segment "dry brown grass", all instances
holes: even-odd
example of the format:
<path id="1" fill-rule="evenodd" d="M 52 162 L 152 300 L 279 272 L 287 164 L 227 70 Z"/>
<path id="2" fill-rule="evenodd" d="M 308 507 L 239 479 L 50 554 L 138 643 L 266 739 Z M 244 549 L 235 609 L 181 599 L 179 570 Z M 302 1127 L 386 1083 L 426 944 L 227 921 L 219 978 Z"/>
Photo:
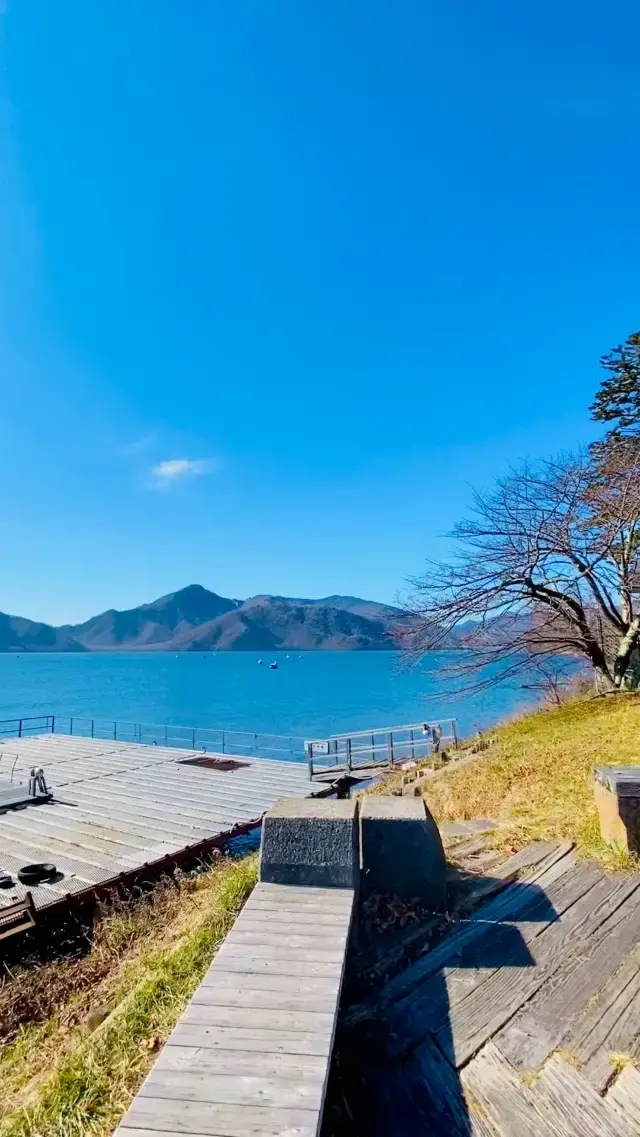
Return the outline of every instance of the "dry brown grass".
<path id="1" fill-rule="evenodd" d="M 538 710 L 494 731 L 496 743 L 476 760 L 458 770 L 454 767 L 425 787 L 425 800 L 439 822 L 492 816 L 503 824 L 494 839 L 506 848 L 516 848 L 534 839 L 574 840 L 583 852 L 624 868 L 629 859 L 617 855 L 601 842 L 591 780 L 592 767 L 603 764 L 640 765 L 640 698 L 636 695 L 622 695 L 611 698 L 571 701 L 558 708 Z"/>
<path id="2" fill-rule="evenodd" d="M 22 1028 L 45 1022 L 55 1016 L 64 1028 L 74 1027 L 97 1008 L 100 984 L 109 985 L 127 963 L 140 952 L 173 940 L 206 902 L 212 877 L 207 873 L 162 878 L 148 893 L 134 897 L 120 896 L 101 906 L 85 953 L 38 965 L 33 963 L 13 969 L 6 966 L 0 981 L 0 1046 L 11 1042 Z"/>
<path id="3" fill-rule="evenodd" d="M 5 1043 L 0 1046 L 0 1136 L 5 1137 L 81 1137 L 88 1133 L 100 1137 L 111 1132 L 151 1063 L 156 1049 L 166 1036 L 209 963 L 256 879 L 256 862 L 253 856 L 237 863 L 221 857 L 206 874 L 183 878 L 178 887 L 166 881 L 138 902 L 112 907 L 97 927 L 92 948 L 85 957 L 27 969 L 7 981 L 0 995 L 0 1013 Z"/>

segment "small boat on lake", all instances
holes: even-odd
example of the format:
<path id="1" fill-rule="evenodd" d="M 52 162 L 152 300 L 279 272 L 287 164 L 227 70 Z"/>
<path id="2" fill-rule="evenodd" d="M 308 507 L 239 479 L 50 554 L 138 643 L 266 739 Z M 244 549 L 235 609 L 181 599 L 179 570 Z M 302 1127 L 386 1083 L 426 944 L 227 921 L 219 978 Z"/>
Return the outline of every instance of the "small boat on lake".
<path id="1" fill-rule="evenodd" d="M 270 669 L 273 670 L 277 670 L 278 668 L 278 663 L 275 661 L 273 661 L 270 665 Z"/>

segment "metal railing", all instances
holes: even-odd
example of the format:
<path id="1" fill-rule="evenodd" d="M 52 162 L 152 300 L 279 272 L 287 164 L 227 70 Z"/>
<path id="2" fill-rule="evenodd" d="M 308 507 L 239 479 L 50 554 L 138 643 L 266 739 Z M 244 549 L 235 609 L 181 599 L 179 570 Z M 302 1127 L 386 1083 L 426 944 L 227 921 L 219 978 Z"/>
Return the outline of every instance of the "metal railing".
<path id="1" fill-rule="evenodd" d="M 305 741 L 305 752 L 311 778 L 328 774 L 349 773 L 356 769 L 361 771 L 368 768 L 391 767 L 407 762 L 427 758 L 448 745 L 457 748 L 458 742 L 455 718 L 400 726 L 379 728 L 350 734 L 336 735 L 323 739 Z"/>
<path id="2" fill-rule="evenodd" d="M 53 733 L 55 728 L 55 715 L 45 715 L 43 716 L 31 716 L 12 719 L 0 720 L 0 738 L 11 737 L 19 737 L 36 734 Z"/>
<path id="3" fill-rule="evenodd" d="M 153 724 L 70 716 L 48 715 L 44 716 L 0 721 L 0 738 L 49 733 L 178 748 L 241 756 L 275 758 L 284 761 L 304 761 L 304 741 L 302 737 L 164 724 Z"/>
<path id="4" fill-rule="evenodd" d="M 277 759 L 281 761 L 308 761 L 310 777 L 384 766 L 392 767 L 407 761 L 426 758 L 446 746 L 457 747 L 456 721 L 452 719 L 381 728 L 306 741 L 300 736 L 285 736 L 265 733 L 163 724 L 163 725 L 71 716 L 43 715 L 0 720 L 0 739 L 49 733 L 177 748 L 220 754 Z"/>

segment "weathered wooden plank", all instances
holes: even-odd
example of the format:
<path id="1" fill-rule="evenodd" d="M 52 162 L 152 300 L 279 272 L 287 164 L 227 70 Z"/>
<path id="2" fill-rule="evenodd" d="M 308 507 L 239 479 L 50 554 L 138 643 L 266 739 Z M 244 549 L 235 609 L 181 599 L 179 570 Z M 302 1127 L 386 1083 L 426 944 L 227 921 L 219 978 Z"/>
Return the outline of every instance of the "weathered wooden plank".
<path id="1" fill-rule="evenodd" d="M 527 980 L 531 981 L 534 961 L 529 945 L 550 928 L 567 928 L 567 914 L 578 900 L 582 906 L 573 914 L 585 918 L 596 905 L 598 888 L 608 894 L 603 875 L 591 868 L 575 868 L 572 872 L 564 874 L 549 883 L 544 891 L 533 892 L 530 906 L 521 910 L 517 922 L 487 924 L 481 935 L 467 941 L 449 964 L 434 974 L 414 992 L 386 1014 L 391 1038 L 390 1053 L 394 1054 L 420 1040 L 427 1031 L 438 1033 L 447 1054 L 452 1056 L 451 1030 L 454 1036 L 456 1060 L 465 1029 L 456 1019 L 456 1009 L 461 1003 L 463 1023 L 468 1007 L 486 1006 L 487 1023 L 493 1023 L 500 1007 L 495 998 L 495 987 L 503 970 L 509 973 L 515 969 L 527 973 Z M 482 987 L 490 978 L 494 980 L 489 999 L 483 1004 Z M 475 993 L 474 1004 L 464 1003 Z M 476 1014 L 474 1030 L 479 1026 Z M 585 899 L 594 893 L 592 902 Z"/>
<path id="2" fill-rule="evenodd" d="M 550 1125 L 538 1107 L 534 1096 L 523 1083 L 514 1069 L 490 1042 L 462 1072 L 461 1078 L 464 1089 L 478 1102 L 499 1137 L 562 1137 Z"/>
<path id="3" fill-rule="evenodd" d="M 144 1128 L 130 1128 L 120 1125 L 114 1132 L 113 1137 L 158 1137 L 158 1131 Z M 182 1137 L 182 1135 L 172 1131 L 163 1131 L 163 1137 Z M 195 1134 L 191 1137 L 210 1137 L 210 1135 L 199 1134 Z M 221 1137 L 221 1135 L 216 1135 L 216 1137 Z"/>
<path id="4" fill-rule="evenodd" d="M 636 990 L 634 996 L 621 1013 L 604 1045 L 585 1065 L 583 1072 L 591 1084 L 601 1091 L 610 1083 L 614 1071 L 613 1056 L 624 1054 L 637 1061 L 640 1060 L 640 990 Z"/>
<path id="5" fill-rule="evenodd" d="M 587 1002 L 606 982 L 640 938 L 640 894 L 632 877 L 612 882 L 608 904 L 609 910 L 608 918 L 603 921 L 602 914 L 607 908 L 607 898 L 590 915 L 590 923 L 564 945 L 556 945 L 552 928 L 535 943 L 536 975 L 529 981 L 523 974 L 521 981 L 531 1002 L 501 1031 L 495 1041 L 503 1053 L 519 1069 L 538 1069 L 549 1055 L 569 1034 Z M 557 946 L 564 947 L 562 958 L 557 958 Z M 627 896 L 622 904 L 617 903 L 626 890 Z M 636 888 L 629 896 L 628 887 L 635 884 Z M 495 993 L 502 1000 L 503 991 Z M 546 982 L 553 975 L 553 982 Z"/>
<path id="6" fill-rule="evenodd" d="M 608 1092 L 605 1099 L 607 1103 L 617 1114 L 625 1119 L 633 1128 L 635 1134 L 640 1133 L 640 1074 L 634 1066 L 628 1064 L 623 1069 L 613 1085 Z"/>
<path id="7" fill-rule="evenodd" d="M 554 1133 L 568 1137 L 633 1137 L 635 1130 L 603 1100 L 594 1088 L 571 1066 L 558 1055 L 553 1055 L 546 1064 L 532 1088 L 538 1107 L 551 1125 Z"/>
<path id="8" fill-rule="evenodd" d="M 275 930 L 246 930 L 242 924 L 229 933 L 225 942 L 228 947 L 234 947 L 240 945 L 258 945 L 262 947 L 272 946 L 279 949 L 285 946 L 288 950 L 313 952 L 314 957 L 319 950 L 343 957 L 345 936 L 341 931 L 331 936 L 315 934 L 310 929 L 308 934 L 301 934 L 281 933 Z"/>
<path id="9" fill-rule="evenodd" d="M 353 899 L 353 889 L 341 887 L 307 886 L 260 881 L 256 886 L 252 895 L 257 896 L 273 896 L 279 899 L 284 898 L 295 900 L 300 899 L 307 899 L 316 902 L 320 900 L 342 900 L 346 905 L 351 906 Z"/>
<path id="10" fill-rule="evenodd" d="M 304 947 L 300 948 L 291 947 L 286 941 L 278 944 L 256 944 L 246 945 L 229 940 L 224 942 L 218 952 L 217 957 L 220 962 L 229 955 L 240 954 L 247 952 L 253 958 L 258 958 L 278 960 L 295 960 L 312 963 L 317 962 L 337 963 L 341 964 L 344 958 L 344 948 L 337 944 L 327 948 Z"/>
<path id="11" fill-rule="evenodd" d="M 296 1080 L 263 1075 L 257 1062 L 255 1074 L 216 1074 L 209 1071 L 173 1071 L 158 1062 L 139 1090 L 138 1097 L 145 1097 L 226 1105 L 256 1105 L 286 1109 L 300 1109 L 320 1111 L 322 1103 L 324 1078 L 320 1077 L 313 1080 L 300 1079 Z"/>
<path id="12" fill-rule="evenodd" d="M 227 950 L 223 952 L 221 948 L 215 960 L 220 971 L 247 974 L 274 974 L 305 977 L 304 976 L 326 977 L 331 978 L 342 975 L 343 959 L 337 962 L 313 961 L 297 958 L 257 958 L 253 953 L 249 955 L 245 952 Z"/>
<path id="13" fill-rule="evenodd" d="M 213 965 L 202 980 L 201 987 L 223 988 L 227 990 L 241 990 L 287 992 L 297 991 L 304 995 L 313 994 L 321 996 L 330 994 L 336 997 L 337 993 L 336 978 L 330 978 L 313 976 L 267 975 L 244 974 L 219 970 Z"/>
<path id="14" fill-rule="evenodd" d="M 457 860 L 471 857 L 482 852 L 486 849 L 486 839 L 481 837 L 468 838 L 453 845 L 446 844 L 446 851 L 448 859 Z"/>
<path id="15" fill-rule="evenodd" d="M 573 1054 L 582 1067 L 582 1073 L 599 1092 L 603 1092 L 613 1077 L 613 1069 L 609 1056 L 613 1053 L 635 1053 L 640 1045 L 640 949 L 636 949 L 596 994 L 591 997 L 564 1042 L 564 1047 Z"/>
<path id="16" fill-rule="evenodd" d="M 535 873 L 525 882 L 512 882 L 496 897 L 472 914 L 470 918 L 449 935 L 441 945 L 421 958 L 388 983 L 382 997 L 382 1006 L 388 1006 L 409 995 L 419 983 L 451 962 L 470 944 L 481 937 L 495 935 L 494 925 L 521 918 L 526 910 L 531 912 L 543 903 L 542 894 L 556 880 L 575 866 L 575 857 L 571 852 L 573 845 L 566 843 L 553 851 L 538 867 Z"/>
<path id="17" fill-rule="evenodd" d="M 257 990 L 251 985 L 247 977 L 243 987 L 227 988 L 223 985 L 215 986 L 199 986 L 191 1001 L 191 1006 L 204 1005 L 209 1006 L 255 1008 L 288 1011 L 298 1011 L 321 1012 L 334 1015 L 338 996 L 338 981 L 335 982 L 333 991 L 324 994 L 306 993 L 293 988 L 289 991 Z"/>
<path id="18" fill-rule="evenodd" d="M 425 1134 L 442 1134 L 448 1137 L 468 1137 L 472 1125 L 469 1108 L 458 1075 L 432 1039 L 427 1038 L 413 1053 L 404 1065 L 405 1079 L 409 1081 L 414 1099 L 420 1101 L 420 1131 Z M 394 1132 L 391 1125 L 389 1131 Z"/>
<path id="19" fill-rule="evenodd" d="M 186 1024 L 196 1024 L 226 1027 L 257 1027 L 265 1030 L 310 1032 L 322 1037 L 331 1036 L 336 1016 L 332 1013 L 301 1011 L 294 1012 L 255 1008 L 208 1006 L 191 1002 L 183 1013 L 180 1022 Z"/>
<path id="20" fill-rule="evenodd" d="M 577 1014 L 594 988 L 593 973 L 582 967 L 581 960 L 596 953 L 596 946 L 606 938 L 611 944 L 610 966 L 614 967 L 636 937 L 640 926 L 640 909 L 633 895 L 629 899 L 630 909 L 618 903 L 620 884 L 611 889 L 605 878 L 578 900 L 563 916 L 532 941 L 533 967 L 503 967 L 491 976 L 452 1010 L 450 1021 L 436 1034 L 440 1044 L 453 1050 L 456 1066 L 466 1062 L 488 1038 L 492 1037 L 508 1023 L 507 1028 L 495 1039 L 503 1054 L 511 1060 L 515 1049 L 521 1068 L 538 1068 L 571 1026 L 573 1019 L 564 1014 L 570 1000 L 562 999 L 543 1014 L 544 1024 L 540 1030 L 539 1007 L 544 1005 L 544 992 L 535 1017 L 527 1004 L 521 1017 L 532 1015 L 534 1034 L 516 1035 L 509 1021 L 570 958 L 583 973 L 582 987 L 587 991 L 573 1017 Z M 601 968 L 608 965 L 599 953 L 598 958 Z M 603 930 L 592 934 L 592 928 L 601 926 Z M 611 914 L 612 903 L 617 906 Z"/>
<path id="21" fill-rule="evenodd" d="M 307 1031 L 276 1031 L 252 1026 L 242 1027 L 223 1027 L 190 1022 L 184 1023 L 180 1022 L 173 1031 L 166 1046 L 192 1046 L 205 1049 L 230 1051 L 235 1050 L 251 1052 L 257 1054 L 272 1054 L 309 1055 L 327 1058 L 331 1048 L 331 1039 L 330 1035 Z"/>
<path id="22" fill-rule="evenodd" d="M 164 1070 L 236 1075 L 254 1075 L 258 1073 L 264 1077 L 275 1077 L 321 1081 L 326 1075 L 326 1057 L 317 1055 L 260 1052 L 232 1049 L 225 1050 L 204 1046 L 182 1045 L 173 1036 L 161 1053 L 155 1068 Z"/>
<path id="23" fill-rule="evenodd" d="M 500 1137 L 499 1133 L 490 1123 L 479 1104 L 472 1101 L 469 1106 L 470 1110 L 469 1118 L 470 1128 L 470 1137 Z"/>
<path id="24" fill-rule="evenodd" d="M 562 857 L 567 854 L 561 850 L 567 848 L 566 843 L 563 847 L 554 842 L 546 842 L 540 841 L 531 843 L 508 858 L 489 873 L 498 875 L 508 880 L 517 875 L 522 879 L 522 874 L 533 874 L 535 870 L 546 866 L 558 851 Z"/>
<path id="25" fill-rule="evenodd" d="M 308 927 L 322 929 L 323 934 L 332 934 L 332 929 L 337 928 L 342 930 L 345 925 L 349 926 L 350 912 L 316 911 L 309 909 L 288 909 L 281 905 L 262 905 L 250 908 L 244 907 L 242 914 L 243 926 L 247 928 L 264 927 L 274 928 L 282 926 L 304 934 Z"/>
<path id="26" fill-rule="evenodd" d="M 316 1110 L 286 1109 L 179 1101 L 141 1096 L 136 1098 L 125 1117 L 120 1131 L 133 1130 L 141 1129 L 164 1132 L 168 1130 L 178 1134 L 197 1134 L 206 1137 L 263 1137 L 316 1137 L 318 1116 Z"/>
<path id="27" fill-rule="evenodd" d="M 291 911 L 303 913 L 310 910 L 328 913 L 345 914 L 351 911 L 353 905 L 343 893 L 329 889 L 318 889 L 316 894 L 295 894 L 289 891 L 285 894 L 272 891 L 264 891 L 258 885 L 245 904 L 252 909 L 277 905 Z M 272 886 L 274 890 L 278 886 Z"/>
<path id="28" fill-rule="evenodd" d="M 248 919 L 270 919 L 275 921 L 280 920 L 284 923 L 308 923 L 313 916 L 317 916 L 317 925 L 342 926 L 346 922 L 348 926 L 352 915 L 350 910 L 337 910 L 320 906 L 317 911 L 309 904 L 292 906 L 285 908 L 275 902 L 261 902 L 245 909 Z"/>
<path id="29" fill-rule="evenodd" d="M 450 916 L 458 920 L 470 914 L 481 905 L 487 903 L 489 899 L 503 891 L 509 882 L 501 878 L 484 875 L 480 876 L 470 873 L 463 868 L 450 868 L 447 872 L 447 885 Z"/>
<path id="30" fill-rule="evenodd" d="M 539 841 L 531 843 L 508 858 L 501 866 L 497 866 L 495 872 L 508 878 L 516 871 L 521 879 L 524 873 L 527 880 L 533 880 L 548 869 L 571 853 L 574 847 L 572 841 L 559 843 Z"/>
<path id="31" fill-rule="evenodd" d="M 341 912 L 351 910 L 354 895 L 348 890 L 327 888 L 300 888 L 289 885 L 281 885 L 261 883 L 257 885 L 247 903 L 254 907 L 262 903 L 269 903 L 286 904 L 289 909 L 296 906 L 320 908 L 325 910 Z"/>
<path id="32" fill-rule="evenodd" d="M 576 866 L 537 894 L 531 908 L 523 910 L 514 921 L 507 921 L 493 926 L 482 940 L 475 943 L 469 951 L 463 951 L 451 968 L 445 969 L 450 1007 L 501 967 L 532 966 L 534 961 L 530 948 L 533 942 L 545 933 L 549 927 L 559 925 L 574 905 L 580 900 L 582 913 L 591 913 L 591 906 L 596 907 L 602 896 L 608 896 L 608 886 L 603 873 L 593 867 Z"/>
<path id="33" fill-rule="evenodd" d="M 498 822 L 492 819 L 473 819 L 465 821 L 446 822 L 439 825 L 440 834 L 444 843 L 451 839 L 461 839 L 480 834 L 492 832 L 498 828 Z"/>

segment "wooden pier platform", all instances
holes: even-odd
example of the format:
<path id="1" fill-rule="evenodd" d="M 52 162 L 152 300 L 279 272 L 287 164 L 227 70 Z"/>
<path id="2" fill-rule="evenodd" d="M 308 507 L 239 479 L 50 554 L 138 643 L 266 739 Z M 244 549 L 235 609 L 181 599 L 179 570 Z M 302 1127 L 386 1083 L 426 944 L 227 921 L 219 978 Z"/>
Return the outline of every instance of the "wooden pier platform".
<path id="1" fill-rule="evenodd" d="M 280 798 L 318 795 L 324 788 L 310 781 L 307 764 L 206 753 L 195 750 L 47 733 L 42 735 L 0 740 L 0 778 L 27 786 L 31 768 L 42 767 L 53 798 L 18 809 L 0 809 L 0 868 L 12 876 L 12 887 L 0 889 L 0 912 L 26 899 L 29 890 L 37 913 L 62 909 L 118 882 L 170 870 L 177 863 L 198 856 L 259 824 L 266 811 Z M 55 877 L 30 888 L 19 882 L 17 873 L 25 864 L 47 862 L 56 865 Z"/>

